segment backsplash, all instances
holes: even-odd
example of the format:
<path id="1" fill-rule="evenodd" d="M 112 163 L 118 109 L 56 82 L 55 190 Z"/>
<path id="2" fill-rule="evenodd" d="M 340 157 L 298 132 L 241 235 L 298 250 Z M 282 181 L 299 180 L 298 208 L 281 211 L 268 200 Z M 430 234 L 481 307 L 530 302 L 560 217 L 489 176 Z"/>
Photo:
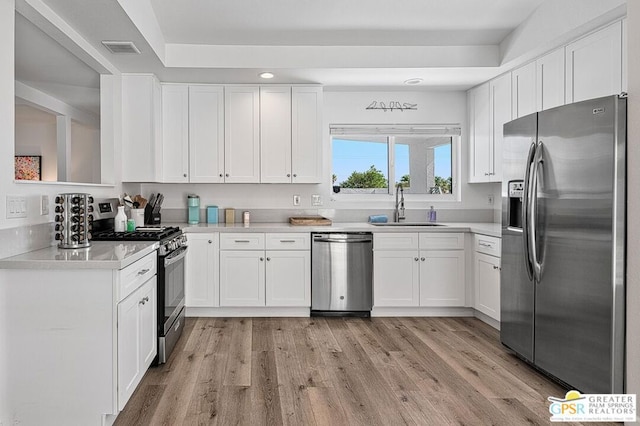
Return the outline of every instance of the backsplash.
<path id="1" fill-rule="evenodd" d="M 0 258 L 8 257 L 48 247 L 54 244 L 54 223 L 43 223 L 41 224 L 30 225 L 13 228 L 0 229 L 0 241 L 3 241 L 0 245 Z"/>
<path id="2" fill-rule="evenodd" d="M 391 222 L 393 217 L 393 209 L 249 209 L 252 223 L 287 223 L 290 216 L 320 215 L 329 218 L 334 222 L 340 223 L 345 222 L 366 222 L 370 215 L 386 214 Z M 490 223 L 495 222 L 494 209 L 438 209 L 437 214 L 437 222 L 477 222 Z M 187 208 L 166 208 L 161 210 L 163 223 L 180 223 L 187 222 Z M 407 209 L 405 213 L 406 221 L 413 222 L 426 221 L 427 210 L 422 209 Z M 235 222 L 242 222 L 242 210 L 235 209 Z M 200 223 L 206 223 L 206 209 L 200 209 Z M 224 223 L 224 209 L 219 209 L 219 223 Z"/>

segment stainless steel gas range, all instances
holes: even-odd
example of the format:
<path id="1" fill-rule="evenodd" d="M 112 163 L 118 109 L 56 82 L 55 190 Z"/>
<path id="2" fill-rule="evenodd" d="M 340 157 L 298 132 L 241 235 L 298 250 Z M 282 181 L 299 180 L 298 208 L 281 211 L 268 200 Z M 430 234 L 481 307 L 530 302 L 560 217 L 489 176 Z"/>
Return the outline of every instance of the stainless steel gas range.
<path id="1" fill-rule="evenodd" d="M 158 250 L 157 273 L 158 316 L 157 320 L 158 334 L 158 354 L 153 364 L 160 364 L 165 363 L 178 340 L 184 327 L 185 283 L 185 258 L 188 248 L 186 242 L 186 236 L 179 227 L 166 227 L 158 226 L 139 228 L 132 232 L 117 232 L 113 231 L 114 219 L 117 209 L 118 199 L 97 200 L 94 211 L 96 216 L 93 223 L 92 241 L 157 241 L 160 245 Z"/>

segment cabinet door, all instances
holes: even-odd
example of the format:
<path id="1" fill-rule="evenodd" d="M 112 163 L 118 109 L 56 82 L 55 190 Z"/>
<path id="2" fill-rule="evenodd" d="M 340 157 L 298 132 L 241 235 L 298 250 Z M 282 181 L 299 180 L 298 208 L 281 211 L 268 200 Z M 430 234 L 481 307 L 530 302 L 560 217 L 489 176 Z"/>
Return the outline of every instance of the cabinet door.
<path id="1" fill-rule="evenodd" d="M 225 90 L 225 182 L 232 183 L 260 183 L 260 157 L 259 88 L 252 86 L 227 86 Z"/>
<path id="2" fill-rule="evenodd" d="M 124 150 L 122 156 L 122 182 L 155 182 L 160 181 L 162 168 L 161 89 L 160 83 L 153 75 L 147 74 L 123 74 L 122 79 L 122 145 Z"/>
<path id="3" fill-rule="evenodd" d="M 219 256 L 218 254 L 219 242 L 218 234 L 188 234 L 188 249 L 186 258 L 185 281 L 185 303 L 187 307 L 215 307 L 219 306 L 219 292 L 218 269 Z"/>
<path id="4" fill-rule="evenodd" d="M 261 163 L 260 174 L 262 183 L 291 183 L 291 142 L 292 138 L 291 129 L 291 87 L 260 87 L 260 129 Z"/>
<path id="5" fill-rule="evenodd" d="M 373 273 L 374 289 L 373 293 L 374 297 L 374 307 L 388 306 L 386 307 L 418 306 L 420 301 L 419 290 L 419 263 L 418 252 L 413 250 L 376 250 L 374 253 L 374 269 Z"/>
<path id="6" fill-rule="evenodd" d="M 142 302 L 142 298 L 138 290 L 131 293 L 128 297 L 118 304 L 117 311 L 118 318 L 117 335 L 118 347 L 117 345 L 118 359 L 118 408 L 122 410 L 138 384 L 143 374 L 142 367 L 140 363 L 141 355 L 140 321 L 139 306 Z"/>
<path id="7" fill-rule="evenodd" d="M 224 90 L 223 86 L 199 85 L 190 85 L 189 90 L 189 172 L 190 182 L 201 183 L 217 183 L 224 182 Z"/>
<path id="8" fill-rule="evenodd" d="M 426 306 L 454 307 L 465 305 L 465 271 L 464 250 L 438 250 L 434 251 L 420 251 L 420 306 Z"/>
<path id="9" fill-rule="evenodd" d="M 565 102 L 569 103 L 621 93 L 622 87 L 622 25 L 619 21 L 603 29 L 566 46 L 565 50 L 566 58 L 566 91 Z"/>
<path id="10" fill-rule="evenodd" d="M 475 255 L 475 308 L 494 319 L 500 321 L 500 259 L 496 257 L 476 252 Z"/>
<path id="11" fill-rule="evenodd" d="M 494 182 L 502 182 L 502 167 L 503 125 L 512 119 L 511 73 L 507 73 L 491 81 L 490 86 L 491 95 L 490 99 L 491 105 L 491 128 L 492 142 L 490 145 L 491 171 L 489 173 L 489 181 Z"/>
<path id="12" fill-rule="evenodd" d="M 220 251 L 220 306 L 231 307 L 254 306 L 265 306 L 265 255 L 264 251 Z"/>
<path id="13" fill-rule="evenodd" d="M 565 81 L 565 56 L 564 49 L 560 48 L 536 60 L 536 84 L 537 88 L 536 95 L 536 110 L 540 111 L 564 105 Z"/>
<path id="14" fill-rule="evenodd" d="M 292 87 L 292 183 L 321 183 L 323 179 L 322 166 L 322 127 L 323 93 L 321 87 Z"/>
<path id="15" fill-rule="evenodd" d="M 138 305 L 140 318 L 139 322 L 140 326 L 140 330 L 139 334 L 140 340 L 140 352 L 141 376 L 143 376 L 146 370 L 150 365 L 157 353 L 158 332 L 157 325 L 157 291 L 156 276 L 142 286 L 140 298 L 143 303 Z"/>
<path id="16" fill-rule="evenodd" d="M 485 83 L 469 91 L 470 119 L 470 169 L 469 182 L 488 182 L 491 170 L 491 156 L 492 152 L 490 148 L 491 139 L 490 128 L 490 96 L 489 83 Z"/>
<path id="17" fill-rule="evenodd" d="M 286 306 L 307 307 L 311 306 L 310 293 L 311 272 L 310 267 L 310 251 L 306 250 L 284 251 L 278 251 L 270 250 L 266 252 L 266 306 L 277 306 L 281 307 Z"/>
<path id="18" fill-rule="evenodd" d="M 189 152 L 189 93 L 187 85 L 162 85 L 162 102 L 163 154 L 163 182 L 172 183 L 179 183 L 188 182 Z"/>
<path id="19" fill-rule="evenodd" d="M 512 113 L 514 119 L 536 112 L 536 62 L 532 62 L 517 69 L 512 72 Z"/>

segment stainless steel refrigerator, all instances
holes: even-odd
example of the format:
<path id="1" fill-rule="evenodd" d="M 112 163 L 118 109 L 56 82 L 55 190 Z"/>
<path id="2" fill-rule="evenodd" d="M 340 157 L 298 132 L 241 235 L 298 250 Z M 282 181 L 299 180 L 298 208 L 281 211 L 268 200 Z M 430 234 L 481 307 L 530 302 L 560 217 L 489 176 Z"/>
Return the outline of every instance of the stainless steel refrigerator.
<path id="1" fill-rule="evenodd" d="M 625 181 L 626 99 L 616 95 L 567 105 L 526 116 L 504 124 L 502 207 L 501 334 L 502 343 L 532 364 L 573 388 L 585 393 L 624 393 L 625 251 Z"/>

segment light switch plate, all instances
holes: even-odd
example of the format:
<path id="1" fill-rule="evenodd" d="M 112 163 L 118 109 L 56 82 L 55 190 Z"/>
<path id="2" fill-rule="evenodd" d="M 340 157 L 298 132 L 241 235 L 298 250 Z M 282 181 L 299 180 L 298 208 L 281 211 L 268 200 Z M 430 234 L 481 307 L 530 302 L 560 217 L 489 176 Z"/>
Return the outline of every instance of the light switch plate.
<path id="1" fill-rule="evenodd" d="M 295 206 L 299 206 L 301 201 L 300 195 L 293 195 L 293 205 Z"/>
<path id="2" fill-rule="evenodd" d="M 312 205 L 315 206 L 322 206 L 323 204 L 321 195 L 317 194 L 313 194 L 312 197 Z"/>
<path id="3" fill-rule="evenodd" d="M 42 195 L 41 198 L 41 209 L 40 214 L 43 215 L 48 215 L 49 213 L 49 199 L 48 195 Z"/>
<path id="4" fill-rule="evenodd" d="M 27 218 L 27 201 L 26 197 L 22 196 L 6 196 L 6 219 L 17 218 Z"/>

